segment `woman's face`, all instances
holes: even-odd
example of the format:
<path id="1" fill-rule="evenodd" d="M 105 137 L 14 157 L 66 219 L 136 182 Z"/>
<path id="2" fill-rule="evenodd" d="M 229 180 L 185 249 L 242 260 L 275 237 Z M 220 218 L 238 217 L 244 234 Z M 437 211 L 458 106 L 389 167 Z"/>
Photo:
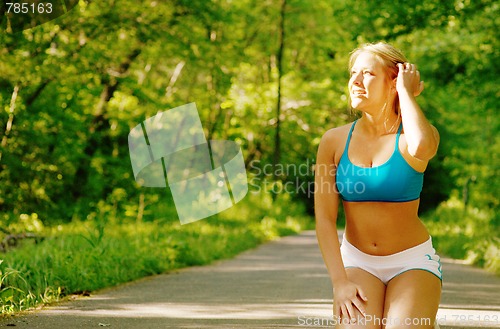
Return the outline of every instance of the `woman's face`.
<path id="1" fill-rule="evenodd" d="M 372 53 L 362 52 L 357 57 L 351 70 L 351 76 L 348 85 L 352 108 L 373 113 L 376 111 L 381 110 L 388 101 L 390 84 L 388 82 L 386 74 L 383 66 Z"/>

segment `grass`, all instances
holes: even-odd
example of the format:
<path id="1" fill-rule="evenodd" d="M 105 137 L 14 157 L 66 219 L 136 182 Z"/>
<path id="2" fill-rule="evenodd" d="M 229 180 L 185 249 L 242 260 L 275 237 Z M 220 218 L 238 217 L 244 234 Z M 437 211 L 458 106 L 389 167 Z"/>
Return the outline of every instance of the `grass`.
<path id="1" fill-rule="evenodd" d="M 423 219 L 433 238 L 433 243 L 438 251 L 452 258 L 465 260 L 470 264 L 482 267 L 491 272 L 500 275 L 500 229 L 495 222 L 495 216 L 499 216 L 492 210 L 482 210 L 475 208 L 465 208 L 462 202 L 452 197 L 450 200 L 441 204 L 437 209 L 423 217 Z"/>
<path id="2" fill-rule="evenodd" d="M 164 219 L 150 222 L 136 223 L 131 222 L 118 224 L 117 221 L 109 220 L 78 222 L 39 230 L 46 237 L 43 241 L 36 244 L 29 242 L 0 256 L 0 310 L 2 315 L 7 315 L 56 301 L 68 295 L 91 291 L 116 285 L 146 276 L 170 271 L 182 267 L 207 264 L 215 260 L 232 257 L 242 251 L 279 236 L 293 234 L 312 225 L 312 221 L 300 206 L 292 202 L 284 194 L 273 203 L 268 195 L 249 195 L 245 200 L 234 207 L 216 216 L 186 225 L 180 225 L 177 219 Z"/>

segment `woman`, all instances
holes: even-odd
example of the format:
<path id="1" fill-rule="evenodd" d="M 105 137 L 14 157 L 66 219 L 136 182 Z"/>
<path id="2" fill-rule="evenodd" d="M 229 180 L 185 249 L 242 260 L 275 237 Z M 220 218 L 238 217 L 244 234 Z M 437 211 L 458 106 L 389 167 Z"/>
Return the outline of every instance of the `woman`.
<path id="1" fill-rule="evenodd" d="M 417 215 L 424 171 L 429 161 L 436 153 L 439 142 L 439 135 L 436 129 L 428 122 L 415 99 L 423 89 L 418 70 L 396 48 L 384 43 L 363 45 L 351 54 L 349 66 L 351 75 L 348 85 L 352 108 L 362 112 L 361 118 L 350 124 L 329 130 L 323 136 L 318 149 L 315 178 L 315 206 L 317 239 L 332 282 L 334 294 L 334 311 L 339 327 L 382 328 L 410 327 L 415 328 L 432 328 L 437 314 L 441 291 L 441 265 L 433 247 L 429 234 Z M 342 200 L 346 218 L 345 231 L 341 248 L 337 237 L 336 222 L 340 197 Z"/>

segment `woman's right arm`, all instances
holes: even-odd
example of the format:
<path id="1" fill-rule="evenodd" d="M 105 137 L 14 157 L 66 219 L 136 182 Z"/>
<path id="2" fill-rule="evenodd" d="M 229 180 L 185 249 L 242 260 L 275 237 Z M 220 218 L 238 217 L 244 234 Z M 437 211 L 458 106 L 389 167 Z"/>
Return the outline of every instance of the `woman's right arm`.
<path id="1" fill-rule="evenodd" d="M 322 138 L 318 149 L 315 170 L 315 190 L 314 197 L 317 240 L 334 289 L 334 312 L 336 316 L 342 316 L 354 318 L 354 306 L 364 315 L 364 307 L 361 301 L 367 299 L 358 286 L 348 280 L 340 252 L 340 245 L 336 225 L 338 213 L 339 199 L 339 195 L 335 185 L 335 174 L 336 170 L 335 157 L 335 131 L 331 130 L 324 134 Z"/>

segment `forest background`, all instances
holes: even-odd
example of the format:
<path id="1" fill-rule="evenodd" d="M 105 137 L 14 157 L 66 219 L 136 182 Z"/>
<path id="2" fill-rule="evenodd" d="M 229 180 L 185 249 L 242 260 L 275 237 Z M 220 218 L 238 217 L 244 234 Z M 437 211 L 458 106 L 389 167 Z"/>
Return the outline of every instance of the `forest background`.
<path id="1" fill-rule="evenodd" d="M 361 1 L 339 0 L 211 0 L 111 0 L 107 1 L 80 1 L 70 12 L 48 23 L 16 33 L 4 28 L 0 34 L 0 220 L 2 247 L 0 266 L 0 296 L 2 312 L 12 312 L 79 291 L 91 290 L 174 268 L 226 257 L 278 235 L 288 234 L 314 226 L 311 189 L 314 160 L 320 138 L 326 130 L 355 120 L 348 107 L 348 53 L 364 42 L 386 41 L 401 49 L 419 69 L 426 88 L 418 100 L 427 117 L 441 132 L 441 148 L 427 169 L 421 201 L 421 216 L 431 230 L 438 250 L 500 273 L 499 165 L 499 122 L 497 111 L 499 92 L 499 2 L 491 0 L 423 0 Z M 235 140 L 242 147 L 249 180 L 249 195 L 240 203 L 222 214 L 185 226 L 179 225 L 170 190 L 139 187 L 134 181 L 126 138 L 131 128 L 155 114 L 191 102 L 196 102 L 207 139 Z M 132 273 L 111 271 L 119 267 L 139 267 Z M 31 236 L 37 243 L 20 243 Z"/>

